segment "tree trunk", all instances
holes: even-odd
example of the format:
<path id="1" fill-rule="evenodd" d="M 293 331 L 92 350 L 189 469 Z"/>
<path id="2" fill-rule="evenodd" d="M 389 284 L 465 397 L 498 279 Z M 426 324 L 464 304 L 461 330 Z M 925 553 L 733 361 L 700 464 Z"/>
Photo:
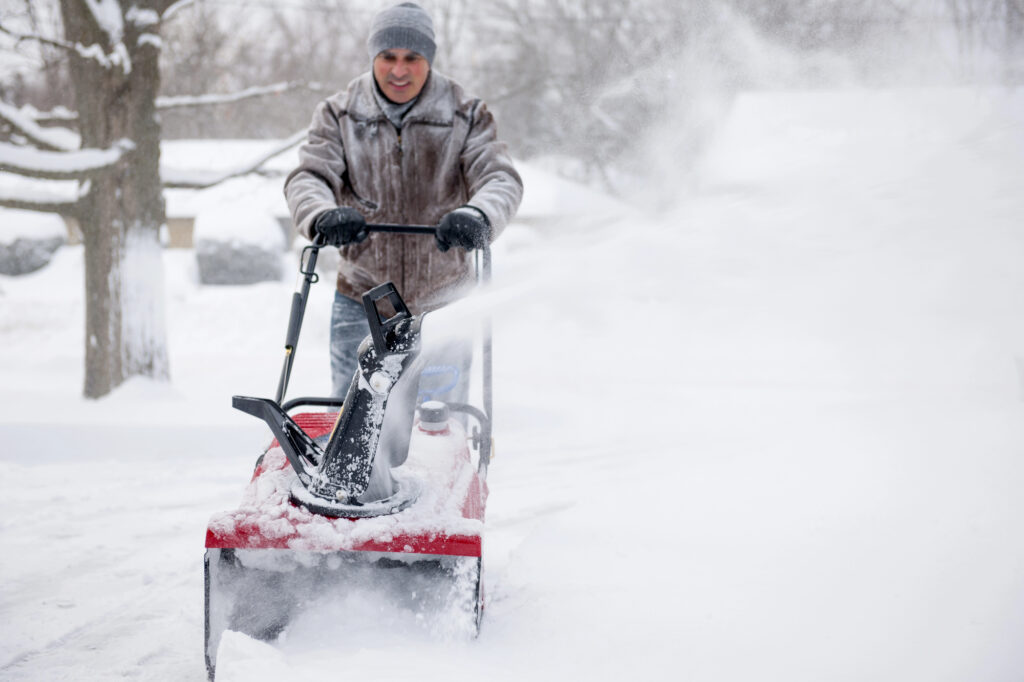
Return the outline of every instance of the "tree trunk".
<path id="1" fill-rule="evenodd" d="M 99 45 L 107 55 L 100 59 L 71 55 L 71 72 L 83 147 L 106 148 L 128 139 L 135 147 L 117 167 L 82 185 L 81 223 L 85 252 L 86 334 L 84 395 L 95 398 L 103 396 L 134 375 L 167 379 L 168 369 L 163 307 L 163 267 L 159 233 L 165 218 L 159 171 L 160 131 L 155 112 L 155 99 L 159 86 L 159 40 L 139 39 L 142 30 L 130 21 L 124 21 L 121 36 L 100 26 L 83 0 L 60 0 L 67 41 L 85 46 Z M 158 26 L 143 27 L 146 33 L 157 33 Z M 134 11 L 146 7 L 144 2 L 137 2 Z M 119 41 L 125 48 L 117 51 Z"/>

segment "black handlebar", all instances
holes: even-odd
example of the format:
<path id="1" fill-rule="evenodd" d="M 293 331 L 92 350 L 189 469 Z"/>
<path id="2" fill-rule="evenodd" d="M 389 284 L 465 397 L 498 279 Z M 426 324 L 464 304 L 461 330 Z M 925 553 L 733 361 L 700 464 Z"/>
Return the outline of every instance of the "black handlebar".
<path id="1" fill-rule="evenodd" d="M 367 224 L 367 232 L 424 235 L 434 235 L 436 230 L 436 226 L 416 225 L 378 224 Z"/>
<path id="2" fill-rule="evenodd" d="M 369 233 L 383 233 L 417 235 L 434 235 L 436 231 L 436 227 L 424 225 L 375 224 L 366 224 L 366 231 Z M 312 241 L 312 247 L 319 249 L 328 245 L 322 234 L 316 234 Z"/>
<path id="3" fill-rule="evenodd" d="M 279 381 L 275 402 L 282 403 L 289 381 L 302 324 L 310 286 L 318 280 L 315 270 L 319 249 L 327 245 L 323 235 L 318 234 L 313 237 L 311 245 L 304 248 L 300 261 L 300 274 L 304 275 L 299 290 L 293 293 L 292 302 L 285 342 L 285 359 Z M 371 233 L 385 233 L 434 236 L 436 228 L 432 225 L 366 224 L 366 230 Z M 478 278 L 484 283 L 490 279 L 490 248 L 486 245 L 482 250 L 482 260 L 477 261 Z M 486 335 L 485 348 L 485 366 L 490 367 L 489 330 Z M 489 414 L 491 408 L 489 390 L 485 390 L 485 403 Z"/>

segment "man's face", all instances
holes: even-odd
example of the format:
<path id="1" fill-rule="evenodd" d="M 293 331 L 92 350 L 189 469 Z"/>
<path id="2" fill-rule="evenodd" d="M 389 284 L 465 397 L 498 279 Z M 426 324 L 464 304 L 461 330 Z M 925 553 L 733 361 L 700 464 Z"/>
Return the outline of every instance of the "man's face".
<path id="1" fill-rule="evenodd" d="M 384 95 L 393 102 L 403 104 L 415 98 L 423 88 L 430 70 L 430 66 L 425 57 L 408 49 L 396 48 L 382 51 L 373 60 L 373 72 L 377 83 Z"/>

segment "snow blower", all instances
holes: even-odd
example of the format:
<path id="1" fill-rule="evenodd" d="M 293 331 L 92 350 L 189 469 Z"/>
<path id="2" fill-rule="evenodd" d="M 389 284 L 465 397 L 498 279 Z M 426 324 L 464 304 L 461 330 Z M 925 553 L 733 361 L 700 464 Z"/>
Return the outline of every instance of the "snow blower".
<path id="1" fill-rule="evenodd" d="M 485 321 L 482 336 L 482 408 L 463 403 L 429 400 L 416 406 L 420 377 L 431 373 L 424 365 L 421 338 L 423 316 L 412 316 L 393 283 L 385 283 L 362 296 L 371 332 L 358 351 L 358 367 L 344 399 L 303 397 L 284 402 L 310 287 L 318 279 L 315 268 L 320 242 L 305 247 L 300 260 L 300 285 L 294 293 L 276 399 L 234 396 L 233 407 L 264 420 L 275 438 L 259 460 L 238 509 L 213 515 L 207 528 L 205 564 L 205 655 L 209 679 L 214 680 L 217 653 L 223 632 L 231 629 L 262 640 L 275 640 L 302 611 L 350 588 L 382 588 L 417 619 L 433 620 L 446 633 L 476 636 L 483 611 L 482 544 L 487 472 L 492 448 L 491 348 L 489 323 Z M 370 231 L 433 236 L 434 228 L 425 226 L 372 225 Z M 475 251 L 477 283 L 490 279 L 490 251 Z M 345 611 L 332 615 L 344 623 Z"/>

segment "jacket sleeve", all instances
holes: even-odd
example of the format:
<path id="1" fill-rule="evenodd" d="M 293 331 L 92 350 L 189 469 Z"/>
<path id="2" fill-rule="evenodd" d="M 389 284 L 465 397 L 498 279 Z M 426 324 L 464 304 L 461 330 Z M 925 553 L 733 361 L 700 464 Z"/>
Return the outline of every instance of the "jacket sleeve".
<path id="1" fill-rule="evenodd" d="M 299 166 L 289 174 L 285 182 L 284 191 L 294 224 L 299 233 L 312 239 L 312 223 L 321 213 L 338 205 L 336 197 L 340 196 L 346 167 L 344 146 L 341 137 L 338 119 L 327 100 L 319 104 L 314 113 L 307 140 L 299 149 Z"/>
<path id="2" fill-rule="evenodd" d="M 473 113 L 470 130 L 462 150 L 461 159 L 463 174 L 467 183 L 469 198 L 468 204 L 482 211 L 486 216 L 492 228 L 492 239 L 497 237 L 515 214 L 522 199 L 523 183 L 513 164 L 505 144 L 498 141 L 494 118 L 483 102 L 479 102 Z"/>

